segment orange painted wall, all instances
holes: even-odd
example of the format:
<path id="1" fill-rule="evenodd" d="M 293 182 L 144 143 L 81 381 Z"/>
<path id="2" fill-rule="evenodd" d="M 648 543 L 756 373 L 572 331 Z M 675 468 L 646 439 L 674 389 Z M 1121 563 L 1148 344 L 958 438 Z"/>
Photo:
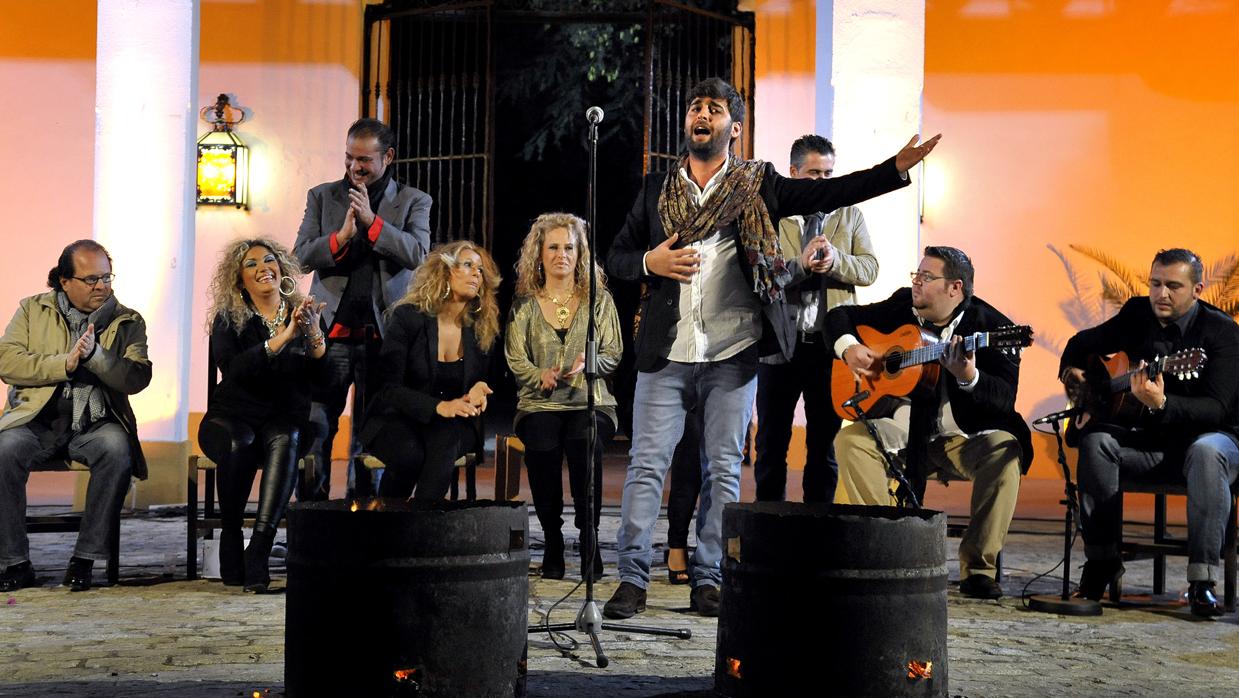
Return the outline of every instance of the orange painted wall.
<path id="1" fill-rule="evenodd" d="M 1239 6 L 1235 3 L 1187 3 L 1197 9 L 1172 12 L 1168 3 L 1104 3 L 930 2 L 927 11 L 924 121 L 927 132 L 944 132 L 942 144 L 932 157 L 922 244 L 957 245 L 970 253 L 977 268 L 977 293 L 1038 333 L 1038 345 L 1024 353 L 1018 408 L 1029 419 L 1064 405 L 1055 377 L 1061 345 L 1075 332 L 1061 306 L 1073 298 L 1062 264 L 1045 245 L 1083 244 L 1109 250 L 1114 257 L 1143 273 L 1156 249 L 1174 246 L 1189 246 L 1208 260 L 1239 251 L 1239 186 L 1232 170 L 1239 159 L 1239 81 L 1234 80 L 1234 66 L 1239 64 Z M 1047 449 L 1038 458 L 1033 475 L 1055 477 L 1058 470 Z M 1100 267 L 1073 256 L 1086 282 L 1094 283 Z M 1068 15 L 1069 7 L 1102 7 L 1097 14 Z M 994 14 L 972 12 L 982 5 Z"/>

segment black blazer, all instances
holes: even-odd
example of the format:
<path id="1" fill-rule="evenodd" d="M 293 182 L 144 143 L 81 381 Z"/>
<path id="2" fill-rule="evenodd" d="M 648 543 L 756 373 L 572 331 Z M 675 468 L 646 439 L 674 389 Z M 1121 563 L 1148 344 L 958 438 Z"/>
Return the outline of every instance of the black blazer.
<path id="1" fill-rule="evenodd" d="M 636 200 L 608 255 L 606 271 L 618 279 L 646 281 L 650 292 L 642 303 L 640 326 L 636 340 L 637 370 L 656 371 L 665 361 L 676 335 L 676 325 L 679 319 L 679 282 L 655 275 L 643 275 L 643 255 L 666 240 L 667 236 L 656 208 L 666 176 L 678 176 L 678 167 L 670 173 L 654 173 L 646 176 Z M 836 178 L 817 180 L 785 178 L 776 172 L 773 165 L 767 162 L 760 190 L 773 223 L 791 215 L 805 215 L 851 205 L 906 186 L 911 180 L 900 177 L 892 158 L 875 167 Z M 759 346 L 761 356 L 781 352 L 789 361 L 795 348 L 795 326 L 783 310 L 782 303 L 763 303 L 763 335 Z M 735 240 L 738 250 L 737 258 L 747 283 L 752 286 L 752 270 L 737 233 Z M 735 232 L 735 222 L 723 229 Z"/>
<path id="2" fill-rule="evenodd" d="M 1011 356 L 993 348 L 981 348 L 976 353 L 976 365 L 981 377 L 972 391 L 963 391 L 949 371 L 941 370 L 939 380 L 945 383 L 953 415 L 961 430 L 970 434 L 986 430 L 1003 430 L 1013 435 L 1020 442 L 1022 471 L 1027 472 L 1033 455 L 1030 431 L 1024 419 L 1015 409 L 1019 375 L 1020 355 Z M 865 325 L 887 334 L 903 325 L 919 323 L 912 310 L 911 288 L 896 290 L 888 299 L 870 305 L 837 307 L 828 313 L 825 328 L 829 347 L 845 334 L 856 335 L 856 325 Z M 964 336 L 1013 324 L 1008 318 L 984 301 L 974 296 L 955 330 L 955 335 Z"/>
<path id="3" fill-rule="evenodd" d="M 431 394 L 438 365 L 438 323 L 436 317 L 422 312 L 411 304 L 396 306 L 388 318 L 376 375 L 381 383 L 369 401 L 360 434 L 363 443 L 369 443 L 389 418 L 427 425 L 437 416 L 436 407 L 440 400 Z M 462 330 L 464 387 L 465 391 L 478 381 L 485 379 L 489 363 L 488 355 L 480 346 L 472 327 L 466 325 Z"/>
<path id="4" fill-rule="evenodd" d="M 1165 411 L 1144 414 L 1140 425 L 1160 435 L 1171 444 L 1185 446 L 1202 433 L 1221 430 L 1239 438 L 1239 326 L 1224 311 L 1198 300 L 1198 312 L 1176 348 L 1204 348 L 1208 360 L 1198 378 L 1182 382 L 1172 375 L 1164 375 L 1167 398 Z M 1134 361 L 1152 359 L 1155 332 L 1159 326 L 1147 295 L 1129 299 L 1116 315 L 1096 327 L 1080 331 L 1068 341 L 1061 359 L 1059 376 L 1069 367 L 1085 368 L 1089 357 L 1123 351 Z"/>
<path id="5" fill-rule="evenodd" d="M 208 397 L 208 415 L 229 417 L 256 426 L 274 417 L 285 417 L 302 427 L 309 422 L 312 387 L 324 378 L 326 361 L 308 356 L 303 336 L 299 335 L 272 358 L 268 358 L 263 344 L 270 336 L 260 317 L 252 316 L 239 332 L 219 316 L 213 322 L 210 340 L 210 352 L 212 360 L 223 376 Z"/>

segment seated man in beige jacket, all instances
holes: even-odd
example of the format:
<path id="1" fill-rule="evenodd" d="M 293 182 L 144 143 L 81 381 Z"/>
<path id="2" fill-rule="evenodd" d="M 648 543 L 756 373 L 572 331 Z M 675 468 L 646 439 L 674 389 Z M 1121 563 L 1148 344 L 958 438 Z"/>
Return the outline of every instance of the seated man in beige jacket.
<path id="1" fill-rule="evenodd" d="M 7 405 L 0 419 L 0 591 L 11 591 L 36 584 L 25 526 L 27 481 L 32 467 L 51 458 L 69 458 L 86 463 L 91 472 L 78 539 L 63 583 L 75 592 L 90 589 L 93 562 L 108 559 L 110 536 L 132 476 L 144 479 L 147 474 L 128 397 L 144 389 L 152 379 L 144 321 L 137 312 L 119 304 L 112 292 L 112 261 L 105 248 L 91 240 L 78 240 L 65 248 L 47 277 L 50 291 L 23 299 L 0 341 L 0 378 L 9 388 Z"/>

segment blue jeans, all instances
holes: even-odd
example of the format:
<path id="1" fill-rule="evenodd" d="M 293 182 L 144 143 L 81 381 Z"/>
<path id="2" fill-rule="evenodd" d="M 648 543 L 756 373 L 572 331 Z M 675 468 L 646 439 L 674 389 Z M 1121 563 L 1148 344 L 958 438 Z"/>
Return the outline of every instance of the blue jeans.
<path id="1" fill-rule="evenodd" d="M 1220 555 L 1223 544 L 1226 519 L 1230 514 L 1232 501 L 1231 489 L 1239 473 L 1239 445 L 1232 436 L 1218 432 L 1206 433 L 1196 438 L 1186 449 L 1181 465 L 1163 452 L 1133 447 L 1124 436 L 1092 431 L 1082 437 L 1078 477 L 1081 494 L 1081 509 L 1086 555 L 1089 559 L 1119 559 L 1118 542 L 1121 528 L 1120 477 L 1141 481 L 1164 482 L 1186 482 L 1189 555 L 1187 581 L 1217 581 L 1220 577 Z"/>
<path id="2" fill-rule="evenodd" d="M 67 447 L 67 457 L 89 465 L 90 473 L 78 539 L 72 556 L 99 561 L 107 561 L 110 527 L 116 524 L 130 480 L 132 461 L 128 433 L 116 422 L 101 422 L 71 438 Z M 26 508 L 26 486 L 32 466 L 64 453 L 53 453 L 41 436 L 39 426 L 21 425 L 0 432 L 0 569 L 29 560 L 29 544 L 25 524 Z"/>
<path id="3" fill-rule="evenodd" d="M 755 345 L 732 358 L 716 362 L 690 363 L 670 362 L 655 372 L 639 372 L 634 397 L 634 435 L 622 501 L 622 519 L 618 534 L 620 579 L 646 589 L 649 580 L 652 532 L 661 508 L 664 482 L 677 444 L 682 437 L 686 413 L 695 405 L 701 410 L 705 476 L 700 499 L 696 530 L 698 545 L 689 566 L 693 585 L 721 585 L 722 511 L 724 504 L 740 500 L 740 464 L 756 388 L 757 354 Z"/>

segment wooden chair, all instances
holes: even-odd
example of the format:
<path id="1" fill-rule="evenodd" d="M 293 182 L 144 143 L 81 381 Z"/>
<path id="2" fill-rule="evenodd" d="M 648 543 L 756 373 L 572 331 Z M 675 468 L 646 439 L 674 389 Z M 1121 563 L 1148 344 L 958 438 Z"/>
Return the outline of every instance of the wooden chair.
<path id="1" fill-rule="evenodd" d="M 72 532 L 80 532 L 82 516 L 77 513 L 60 515 L 36 516 L 26 515 L 27 533 Z M 119 577 L 119 555 L 120 521 L 118 516 L 111 524 L 109 535 L 109 555 L 106 565 L 106 578 L 109 585 L 117 585 Z M 66 459 L 55 459 L 35 465 L 31 472 L 89 472 L 89 468 L 83 463 Z"/>
<path id="2" fill-rule="evenodd" d="M 206 456 L 198 455 L 190 455 L 188 461 L 186 555 L 187 579 L 193 580 L 198 578 L 198 560 L 197 556 L 199 535 L 205 540 L 214 540 L 214 530 L 221 528 L 222 522 L 215 498 L 216 490 L 216 464 Z M 205 489 L 203 507 L 199 509 L 199 472 L 205 472 Z M 312 454 L 302 457 L 298 462 L 298 469 L 303 471 L 313 463 L 316 457 Z M 243 525 L 249 527 L 254 525 L 255 514 L 247 511 Z M 283 517 L 277 526 L 283 527 L 286 521 Z"/>
<path id="3" fill-rule="evenodd" d="M 496 434 L 495 443 L 495 489 L 494 500 L 499 501 L 509 501 L 518 499 L 520 490 L 522 463 L 525 447 L 520 438 L 513 434 Z"/>
<path id="4" fill-rule="evenodd" d="M 465 474 L 466 501 L 475 501 L 477 497 L 476 486 L 476 470 L 484 461 L 483 430 L 484 422 L 480 415 L 474 419 L 476 449 L 458 458 L 454 464 L 454 471 L 450 486 L 449 495 L 450 499 L 454 501 L 459 499 L 459 476 L 462 469 Z M 372 472 L 382 470 L 386 467 L 380 459 L 364 452 L 354 457 L 354 468 L 366 468 Z"/>
<path id="5" fill-rule="evenodd" d="M 1124 479 L 1121 485 L 1123 495 L 1131 493 L 1154 494 L 1154 507 L 1153 535 L 1151 540 L 1133 540 L 1125 537 L 1120 540 L 1120 552 L 1124 560 L 1152 559 L 1154 563 L 1154 594 L 1159 595 L 1165 592 L 1166 556 L 1171 555 L 1187 557 L 1188 553 L 1187 538 L 1171 536 L 1167 529 L 1166 496 L 1187 496 L 1186 485 L 1181 482 L 1154 482 Z M 1232 503 L 1225 530 L 1223 551 L 1224 603 L 1227 611 L 1233 611 L 1235 607 L 1236 591 L 1237 553 L 1236 549 L 1237 509 L 1238 504 L 1232 489 Z M 1117 594 L 1112 591 L 1111 600 L 1117 602 L 1121 596 L 1121 588 Z"/>

